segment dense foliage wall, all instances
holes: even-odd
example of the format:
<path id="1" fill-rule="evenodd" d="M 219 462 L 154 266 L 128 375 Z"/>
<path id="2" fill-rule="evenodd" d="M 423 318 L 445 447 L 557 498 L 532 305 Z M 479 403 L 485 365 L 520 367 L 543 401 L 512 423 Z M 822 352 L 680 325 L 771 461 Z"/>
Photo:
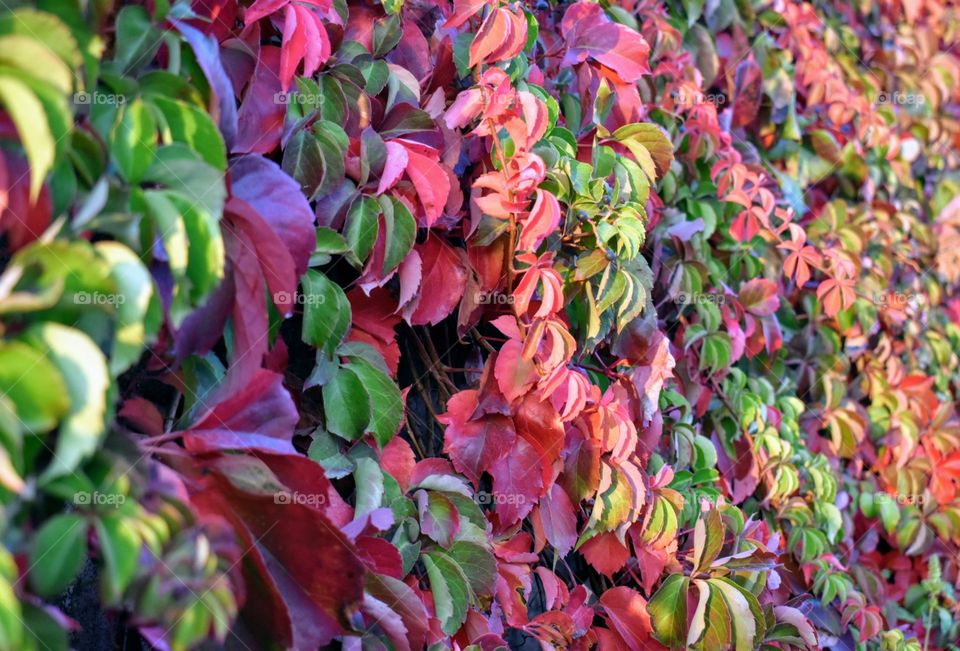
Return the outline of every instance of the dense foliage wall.
<path id="1" fill-rule="evenodd" d="M 478 0 L 206 0 L 129 3 L 40 0 L 0 12 L 0 650 L 94 648 L 89 632 L 107 622 L 123 645 L 159 648 L 318 649 L 526 648 L 561 649 L 959 649 L 960 425 L 954 404 L 960 379 L 960 127 L 960 14 L 944 0 L 644 0 L 521 3 Z"/>

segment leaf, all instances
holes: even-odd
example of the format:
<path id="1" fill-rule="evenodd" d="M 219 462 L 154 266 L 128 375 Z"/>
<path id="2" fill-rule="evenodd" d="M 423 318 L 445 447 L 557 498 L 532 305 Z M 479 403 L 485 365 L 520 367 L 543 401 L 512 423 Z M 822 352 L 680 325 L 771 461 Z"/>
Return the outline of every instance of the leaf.
<path id="1" fill-rule="evenodd" d="M 539 511 L 546 537 L 548 541 L 557 551 L 561 556 L 565 556 L 575 545 L 577 538 L 577 517 L 575 508 L 565 490 L 558 484 L 554 484 L 544 497 L 540 500 Z"/>
<path id="2" fill-rule="evenodd" d="M 780 304 L 780 299 L 777 293 L 777 286 L 772 281 L 762 278 L 755 278 L 741 285 L 739 293 L 739 299 L 745 310 L 757 317 L 768 317 L 774 315 Z"/>
<path id="3" fill-rule="evenodd" d="M 519 437 L 510 453 L 496 461 L 489 471 L 493 478 L 493 491 L 497 506 L 496 511 L 498 518 L 504 525 L 516 523 L 527 515 L 543 492 L 542 459 L 534 447 L 523 438 Z"/>
<path id="4" fill-rule="evenodd" d="M 129 249 L 119 243 L 104 241 L 96 243 L 95 247 L 98 255 L 107 261 L 110 268 L 110 274 L 118 289 L 118 297 L 122 296 L 123 300 L 117 302 L 117 326 L 113 348 L 109 357 L 109 366 L 112 377 L 117 377 L 139 359 L 147 342 L 156 334 L 148 316 L 148 311 L 153 295 L 153 285 L 151 277 L 140 259 Z"/>
<path id="5" fill-rule="evenodd" d="M 347 615 L 358 607 L 361 600 L 364 569 L 354 546 L 316 505 L 297 500 L 282 502 L 276 499 L 276 486 L 261 486 L 243 474 L 249 466 L 224 463 L 229 457 L 221 457 L 202 466 L 210 480 L 193 488 L 191 503 L 208 517 L 226 518 L 237 533 L 244 557 L 241 567 L 246 585 L 257 587 L 260 598 L 246 604 L 244 616 L 258 647 L 315 648 L 328 644 L 334 637 L 343 635 L 348 624 Z M 286 493 L 327 498 L 331 488 L 318 464 L 300 455 L 268 455 L 261 455 L 260 467 L 268 467 L 274 477 L 284 476 Z M 229 455 L 234 458 L 251 458 L 244 455 Z"/>
<path id="6" fill-rule="evenodd" d="M 349 440 L 359 440 L 366 430 L 371 418 L 369 397 L 359 376 L 349 367 L 340 367 L 331 379 L 322 389 L 326 427 L 331 432 Z"/>
<path id="7" fill-rule="evenodd" d="M 407 175 L 411 180 L 422 205 L 425 218 L 424 225 L 430 227 L 442 216 L 450 191 L 450 182 L 447 173 L 439 163 L 428 157 L 419 153 L 412 147 L 407 146 L 408 162 L 405 169 Z"/>
<path id="8" fill-rule="evenodd" d="M 729 579 L 725 578 L 716 578 L 709 581 L 710 587 L 719 591 L 730 613 L 733 629 L 734 651 L 746 651 L 754 649 L 758 641 L 762 639 L 765 627 L 765 622 L 758 603 L 754 595 Z"/>
<path id="9" fill-rule="evenodd" d="M 324 134 L 311 132 L 305 129 L 296 133 L 284 149 L 282 165 L 284 171 L 298 181 L 304 194 L 311 200 L 328 193 L 344 179 L 344 163 L 345 153 L 336 140 Z"/>
<path id="10" fill-rule="evenodd" d="M 55 143 L 49 127 L 46 121 L 37 117 L 45 115 L 43 105 L 25 84 L 12 77 L 0 75 L 0 99 L 17 128 L 18 134 L 23 145 L 30 168 L 30 199 L 36 199 L 47 174 L 53 167 L 55 154 Z"/>
<path id="11" fill-rule="evenodd" d="M 120 516 L 105 516 L 94 521 L 104 563 L 104 571 L 101 578 L 107 602 L 117 603 L 133 578 L 139 565 L 140 539 L 131 522 Z"/>
<path id="12" fill-rule="evenodd" d="M 161 44 L 159 32 L 152 25 L 148 11 L 142 6 L 123 6 L 116 16 L 116 28 L 115 61 L 119 66 L 121 72 L 126 73 L 148 64 Z"/>
<path id="13" fill-rule="evenodd" d="M 607 590 L 602 594 L 599 601 L 609 621 L 631 651 L 644 651 L 649 648 L 651 631 L 650 620 L 647 610 L 647 603 L 639 593 L 632 589 L 624 586 L 618 586 Z"/>
<path id="14" fill-rule="evenodd" d="M 163 131 L 168 129 L 170 140 L 188 145 L 209 164 L 219 170 L 225 170 L 227 166 L 225 145 L 217 127 L 207 113 L 185 102 L 172 99 L 159 95 L 150 98 L 151 103 L 158 109 L 165 123 Z"/>
<path id="15" fill-rule="evenodd" d="M 16 417 L 28 432 L 41 433 L 52 430 L 72 406 L 64 380 L 57 368 L 42 352 L 21 342 L 0 342 L 0 392 L 9 399 L 16 411 Z"/>
<path id="16" fill-rule="evenodd" d="M 488 548 L 471 541 L 462 540 L 455 543 L 449 550 L 450 557 L 459 565 L 467 579 L 473 593 L 474 597 L 489 596 L 493 594 L 494 587 L 497 576 L 497 564 L 493 554 Z"/>
<path id="17" fill-rule="evenodd" d="M 384 491 L 384 479 L 380 466 L 372 459 L 359 457 L 356 461 L 356 468 L 354 474 L 356 489 L 356 498 L 354 520 L 361 517 L 380 507 L 383 499 Z"/>
<path id="18" fill-rule="evenodd" d="M 331 281 L 322 273 L 310 270 L 302 278 L 305 305 L 302 332 L 302 341 L 319 349 L 329 356 L 333 354 L 346 334 L 352 319 L 350 303 L 340 287 Z"/>
<path id="19" fill-rule="evenodd" d="M 399 389 L 388 375 L 365 360 L 353 356 L 347 366 L 357 377 L 362 384 L 368 397 L 370 417 L 367 429 L 381 447 L 387 445 L 399 429 L 403 419 L 404 402 Z"/>
<path id="20" fill-rule="evenodd" d="M 440 422 L 447 426 L 444 435 L 444 451 L 450 458 L 455 468 L 478 486 L 481 474 L 490 470 L 495 462 L 510 452 L 516 440 L 516 432 L 511 418 L 498 414 L 485 414 L 477 418 L 472 415 L 477 408 L 477 390 L 468 390 L 456 393 L 447 403 L 447 412 L 439 417 Z"/>
<path id="21" fill-rule="evenodd" d="M 372 251 L 378 236 L 381 210 L 380 204 L 374 199 L 370 197 L 361 197 L 356 200 L 347 213 L 344 234 L 346 240 L 350 248 L 357 266 L 365 262 Z"/>
<path id="22" fill-rule="evenodd" d="M 710 581 L 695 579 L 694 583 L 698 591 L 698 601 L 687 636 L 687 646 L 701 648 L 705 650 L 713 650 L 728 649 L 731 641 L 731 617 L 720 591 L 710 589 Z"/>
<path id="23" fill-rule="evenodd" d="M 564 14 L 561 24 L 561 31 L 566 41 L 567 51 L 562 65 L 571 65 L 582 62 L 588 57 L 615 71 L 622 80 L 627 83 L 635 82 L 649 72 L 650 46 L 640 34 L 624 26 L 611 21 L 600 6 L 587 2 L 578 2 L 569 6 Z"/>
<path id="24" fill-rule="evenodd" d="M 300 277 L 306 270 L 310 256 L 314 251 L 314 213 L 306 199 L 298 190 L 296 182 L 271 160 L 257 155 L 248 155 L 231 159 L 229 169 L 232 195 L 248 203 L 269 224 L 286 246 L 293 261 L 295 276 Z"/>
<path id="25" fill-rule="evenodd" d="M 719 511 L 714 509 L 702 514 L 695 524 L 694 533 L 694 549 L 691 561 L 693 565 L 693 573 L 706 570 L 719 554 L 723 546 L 725 530 Z"/>
<path id="26" fill-rule="evenodd" d="M 422 260 L 424 272 L 420 286 L 419 297 L 414 308 L 407 318 L 410 325 L 435 325 L 451 314 L 462 297 L 466 287 L 467 269 L 460 253 L 439 236 L 432 235 L 422 244 L 415 245 L 414 249 Z"/>
<path id="27" fill-rule="evenodd" d="M 418 509 L 421 532 L 443 547 L 449 548 L 460 531 L 461 521 L 459 511 L 448 496 L 438 491 L 429 491 L 420 489 L 415 493 Z"/>
<path id="28" fill-rule="evenodd" d="M 394 198 L 380 197 L 380 204 L 384 227 L 382 234 L 385 239 L 385 249 L 382 273 L 386 274 L 397 268 L 406 257 L 414 245 L 417 231 L 417 224 L 406 205 Z"/>
<path id="29" fill-rule="evenodd" d="M 41 476 L 44 481 L 72 472 L 79 464 L 96 450 L 106 430 L 107 391 L 110 386 L 110 379 L 104 356 L 94 342 L 83 332 L 52 322 L 38 324 L 27 331 L 25 337 L 37 348 L 43 351 L 62 376 L 70 403 L 70 408 L 60 425 L 53 459 Z"/>
<path id="30" fill-rule="evenodd" d="M 468 580 L 460 566 L 446 553 L 438 550 L 424 554 L 422 558 L 427 571 L 434 600 L 434 606 L 437 617 L 440 621 L 442 630 L 449 635 L 453 635 L 465 620 L 470 598 L 470 589 Z"/>
<path id="31" fill-rule="evenodd" d="M 656 181 L 658 171 L 660 176 L 666 174 L 669 170 L 674 157 L 673 146 L 661 127 L 651 123 L 636 123 L 620 127 L 612 134 L 613 138 L 628 148 L 652 184 Z"/>
<path id="32" fill-rule="evenodd" d="M 400 144 L 394 141 L 389 141 L 385 143 L 386 156 L 383 169 L 377 189 L 377 194 L 382 194 L 394 186 L 401 177 L 407 167 L 409 160 L 407 149 Z"/>
<path id="33" fill-rule="evenodd" d="M 73 582 L 86 560 L 87 540 L 87 523 L 83 516 L 75 513 L 57 515 L 46 521 L 33 540 L 30 552 L 30 567 L 29 572 L 30 584 L 36 593 L 45 597 L 57 597 Z"/>
<path id="34" fill-rule="evenodd" d="M 221 60 L 219 44 L 213 34 L 205 34 L 189 24 L 170 17 L 170 21 L 183 36 L 193 50 L 198 64 L 203 71 L 212 90 L 212 97 L 216 102 L 219 128 L 227 147 L 231 148 L 237 133 L 237 110 L 232 84 Z M 161 41 L 157 40 L 157 46 Z"/>
<path id="35" fill-rule="evenodd" d="M 663 583 L 648 603 L 647 607 L 655 636 L 661 643 L 672 648 L 685 648 L 687 637 L 687 595 L 689 588 L 689 579 L 681 574 L 672 574 Z"/>
<path id="36" fill-rule="evenodd" d="M 110 152 L 125 180 L 131 183 L 139 183 L 153 164 L 156 150 L 156 123 L 146 103 L 138 98 L 121 108 L 118 120 L 111 134 L 110 143 Z"/>

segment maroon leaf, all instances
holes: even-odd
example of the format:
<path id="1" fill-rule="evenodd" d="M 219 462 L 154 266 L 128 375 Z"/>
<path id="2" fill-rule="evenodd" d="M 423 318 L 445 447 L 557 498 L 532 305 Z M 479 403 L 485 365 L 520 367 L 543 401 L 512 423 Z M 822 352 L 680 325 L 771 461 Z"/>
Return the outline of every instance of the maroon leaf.
<path id="1" fill-rule="evenodd" d="M 475 420 L 470 419 L 476 409 L 478 392 L 473 389 L 457 393 L 447 402 L 447 412 L 440 417 L 441 422 L 447 425 L 444 435 L 444 450 L 450 457 L 455 468 L 469 479 L 475 486 L 479 486 L 480 475 L 491 468 L 496 461 L 510 452 L 516 439 L 516 433 L 511 419 L 505 416 L 494 414 L 483 415 Z"/>

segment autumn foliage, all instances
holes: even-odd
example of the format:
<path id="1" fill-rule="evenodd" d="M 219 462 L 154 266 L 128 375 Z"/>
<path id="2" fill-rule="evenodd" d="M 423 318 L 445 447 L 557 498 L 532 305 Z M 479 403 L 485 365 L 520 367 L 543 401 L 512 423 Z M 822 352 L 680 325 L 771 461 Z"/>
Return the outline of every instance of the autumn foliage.
<path id="1" fill-rule="evenodd" d="M 192 0 L 116 3 L 42 0 L 0 12 L 0 623 L 0 649 L 118 648 L 579 650 L 960 649 L 960 521 L 960 52 L 960 13 L 943 0 L 643 0 L 522 3 L 479 0 Z"/>

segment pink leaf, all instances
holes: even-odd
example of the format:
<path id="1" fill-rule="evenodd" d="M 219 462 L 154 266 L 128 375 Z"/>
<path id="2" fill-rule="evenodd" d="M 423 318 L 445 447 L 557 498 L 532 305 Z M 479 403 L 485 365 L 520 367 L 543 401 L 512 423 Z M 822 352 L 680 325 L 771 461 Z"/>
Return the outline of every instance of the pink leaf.
<path id="1" fill-rule="evenodd" d="M 386 150 L 386 159 L 383 170 L 377 190 L 377 194 L 382 194 L 395 185 L 400 178 L 407 167 L 409 159 L 406 148 L 398 143 L 391 141 L 385 142 Z"/>

